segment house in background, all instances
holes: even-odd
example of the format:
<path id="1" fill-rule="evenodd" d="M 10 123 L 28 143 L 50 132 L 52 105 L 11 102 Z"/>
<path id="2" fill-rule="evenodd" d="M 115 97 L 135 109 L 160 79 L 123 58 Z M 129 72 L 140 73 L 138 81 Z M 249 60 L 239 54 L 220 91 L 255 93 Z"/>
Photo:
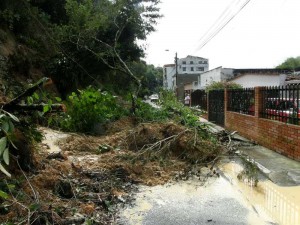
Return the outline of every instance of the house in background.
<path id="1" fill-rule="evenodd" d="M 245 88 L 260 86 L 277 86 L 286 85 L 289 83 L 296 83 L 300 76 L 291 76 L 292 71 L 279 69 L 238 69 L 217 67 L 217 68 L 207 71 L 199 75 L 198 80 L 193 82 L 191 86 L 192 90 L 204 89 L 213 82 L 222 82 L 224 81 L 229 82 L 233 82 L 241 85 Z"/>
<path id="2" fill-rule="evenodd" d="M 167 90 L 173 90 L 175 86 L 175 77 L 176 71 L 175 64 L 167 64 L 163 66 L 163 88 Z"/>
<path id="3" fill-rule="evenodd" d="M 177 65 L 178 67 L 178 74 L 199 74 L 209 70 L 209 60 L 205 58 L 194 56 L 188 55 L 187 57 L 178 59 Z"/>
<path id="4" fill-rule="evenodd" d="M 233 73 L 234 73 L 234 77 L 230 79 L 228 79 L 229 82 L 233 82 L 241 85 L 245 88 L 255 87 L 260 86 L 281 86 L 286 84 L 286 79 L 288 75 L 289 71 L 278 69 L 235 69 Z"/>
<path id="5" fill-rule="evenodd" d="M 206 89 L 204 88 L 213 82 L 217 82 L 226 81 L 234 76 L 234 72 L 233 74 L 234 69 L 228 68 L 217 67 L 217 68 L 207 71 L 199 75 L 198 80 L 193 83 L 193 86 L 194 90 L 199 89 Z"/>
<path id="6" fill-rule="evenodd" d="M 193 81 L 197 81 L 197 77 L 202 73 L 208 70 L 209 68 L 209 60 L 205 58 L 194 56 L 188 55 L 187 57 L 183 58 L 177 59 L 177 71 L 176 68 L 176 64 L 167 64 L 163 66 L 163 85 L 164 89 L 170 90 L 174 90 L 177 88 L 176 85 L 181 87 L 183 88 L 182 84 L 189 82 Z M 177 72 L 177 83 L 176 80 L 176 70 Z M 180 77 L 180 82 L 179 79 L 179 75 Z M 193 76 L 196 75 L 198 76 Z M 180 83 L 181 85 L 178 84 Z"/>

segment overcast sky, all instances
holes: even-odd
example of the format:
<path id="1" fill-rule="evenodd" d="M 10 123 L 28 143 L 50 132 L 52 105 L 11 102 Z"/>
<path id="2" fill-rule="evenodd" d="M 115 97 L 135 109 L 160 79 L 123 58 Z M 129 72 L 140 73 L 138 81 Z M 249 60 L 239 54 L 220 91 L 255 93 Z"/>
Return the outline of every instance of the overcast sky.
<path id="1" fill-rule="evenodd" d="M 177 52 L 179 59 L 191 55 L 198 56 L 209 59 L 210 69 L 220 66 L 231 68 L 272 68 L 283 62 L 286 58 L 300 56 L 300 0 L 251 0 L 219 33 L 201 49 L 199 49 L 204 40 L 200 38 L 207 32 L 226 9 L 228 9 L 223 16 L 219 26 L 238 11 L 238 9 L 248 0 L 162 0 L 160 6 L 161 12 L 164 16 L 156 27 L 157 31 L 149 35 L 146 44 L 146 50 L 147 56 L 145 59 L 148 64 L 153 64 L 156 66 L 162 66 L 165 64 L 174 63 L 175 52 Z"/>

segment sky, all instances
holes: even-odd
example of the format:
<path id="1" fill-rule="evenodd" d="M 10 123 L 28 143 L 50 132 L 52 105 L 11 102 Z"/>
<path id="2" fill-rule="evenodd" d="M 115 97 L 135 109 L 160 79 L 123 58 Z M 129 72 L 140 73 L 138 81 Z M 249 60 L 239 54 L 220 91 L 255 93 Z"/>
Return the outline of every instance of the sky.
<path id="1" fill-rule="evenodd" d="M 177 52 L 179 58 L 183 58 L 189 55 L 197 56 L 209 59 L 209 70 L 221 66 L 225 68 L 274 68 L 288 58 L 300 56 L 300 0 L 251 0 L 221 31 L 202 48 L 200 48 L 205 39 L 204 35 L 208 32 L 207 37 L 223 23 L 218 23 L 213 26 L 218 18 L 223 15 L 223 22 L 228 18 L 235 14 L 238 10 L 247 0 L 161 0 L 160 9 L 163 16 L 159 21 L 156 27 L 156 31 L 148 36 L 146 43 L 142 43 L 146 46 L 146 55 L 145 59 L 148 64 L 152 64 L 156 66 L 162 66 L 166 64 L 174 63 L 175 52 Z M 221 14 L 227 9 L 226 14 Z"/>

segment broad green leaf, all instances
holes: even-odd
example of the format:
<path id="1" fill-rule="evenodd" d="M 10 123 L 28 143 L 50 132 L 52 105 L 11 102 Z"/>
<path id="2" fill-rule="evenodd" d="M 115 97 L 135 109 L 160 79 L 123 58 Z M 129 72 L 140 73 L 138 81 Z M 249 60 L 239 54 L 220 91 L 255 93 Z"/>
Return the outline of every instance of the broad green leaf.
<path id="1" fill-rule="evenodd" d="M 2 137 L 0 140 L 0 156 L 6 148 L 7 144 L 7 138 L 6 137 Z"/>
<path id="2" fill-rule="evenodd" d="M 3 153 L 3 159 L 7 166 L 8 164 L 9 166 L 9 150 L 10 149 L 6 148 Z"/>
<path id="3" fill-rule="evenodd" d="M 9 122 L 9 132 L 12 133 L 13 133 L 14 129 L 14 125 L 10 119 Z"/>
<path id="4" fill-rule="evenodd" d="M 33 103 L 33 99 L 30 95 L 28 98 L 27 96 L 27 101 L 29 105 L 32 105 Z"/>
<path id="5" fill-rule="evenodd" d="M 59 97 L 55 97 L 55 99 L 57 102 L 61 102 L 63 100 Z"/>
<path id="6" fill-rule="evenodd" d="M 9 196 L 7 193 L 0 190 L 0 198 L 7 199 Z"/>
<path id="7" fill-rule="evenodd" d="M 50 106 L 48 105 L 44 105 L 43 110 L 44 113 L 48 112 L 50 110 Z"/>
<path id="8" fill-rule="evenodd" d="M 3 110 L 3 112 L 13 119 L 14 121 L 19 122 L 19 119 L 15 116 L 8 112 Z"/>
<path id="9" fill-rule="evenodd" d="M 7 121 L 3 121 L 1 128 L 3 129 L 5 133 L 8 133 L 9 131 L 9 122 Z"/>
<path id="10" fill-rule="evenodd" d="M 39 95 L 35 92 L 33 95 L 33 97 L 37 100 L 39 100 Z"/>
<path id="11" fill-rule="evenodd" d="M 1 163 L 0 164 L 0 171 L 1 171 L 6 175 L 9 177 L 11 177 L 11 174 L 3 167 Z"/>

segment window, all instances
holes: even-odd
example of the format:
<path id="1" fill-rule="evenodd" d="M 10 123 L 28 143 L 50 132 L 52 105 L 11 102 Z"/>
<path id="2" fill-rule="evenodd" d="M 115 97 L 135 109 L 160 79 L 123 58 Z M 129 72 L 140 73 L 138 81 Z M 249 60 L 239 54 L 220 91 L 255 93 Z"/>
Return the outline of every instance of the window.
<path id="1" fill-rule="evenodd" d="M 207 61 L 203 61 L 203 64 L 207 64 Z"/>
<path id="2" fill-rule="evenodd" d="M 182 67 L 182 70 L 185 71 L 186 71 L 186 67 Z"/>
<path id="3" fill-rule="evenodd" d="M 191 67 L 190 70 L 193 71 L 194 71 L 194 67 Z"/>
<path id="4" fill-rule="evenodd" d="M 199 61 L 198 64 L 202 64 L 202 61 Z"/>
<path id="5" fill-rule="evenodd" d="M 190 64 L 193 64 L 193 61 L 190 61 Z"/>
<path id="6" fill-rule="evenodd" d="M 186 64 L 186 61 L 182 61 L 182 64 Z"/>
<path id="7" fill-rule="evenodd" d="M 199 71 L 204 71 L 204 67 L 197 67 L 196 70 Z"/>

